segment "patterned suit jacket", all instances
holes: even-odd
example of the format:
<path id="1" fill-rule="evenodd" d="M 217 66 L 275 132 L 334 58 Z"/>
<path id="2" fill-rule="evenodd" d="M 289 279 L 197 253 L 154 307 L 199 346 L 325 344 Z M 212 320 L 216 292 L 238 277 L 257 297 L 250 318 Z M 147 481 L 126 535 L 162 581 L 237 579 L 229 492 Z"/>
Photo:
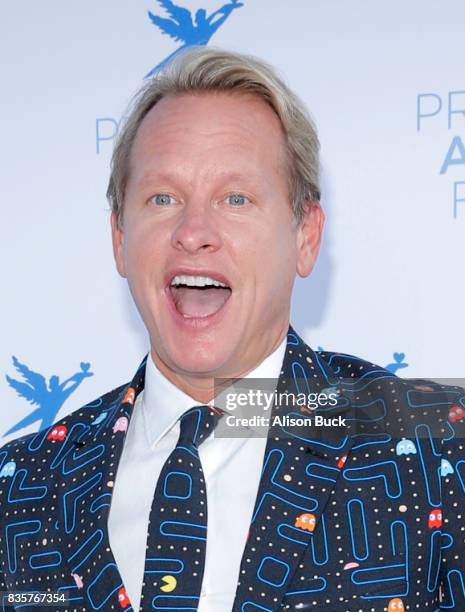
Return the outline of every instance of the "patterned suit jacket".
<path id="1" fill-rule="evenodd" d="M 320 610 L 337 611 L 465 610 L 465 461 L 463 445 L 465 422 L 465 393 L 460 387 L 445 387 L 429 381 L 406 381 L 378 366 L 345 354 L 312 351 L 290 326 L 277 392 L 308 393 L 331 389 L 338 394 L 338 406 L 317 408 L 312 415 L 341 416 L 347 427 L 304 428 L 273 427 L 269 433 L 253 517 L 242 560 L 233 612 Z M 132 610 L 109 544 L 107 522 L 114 483 L 134 400 L 144 385 L 145 359 L 131 382 L 108 393 L 62 419 L 50 429 L 14 440 L 0 450 L 0 553 L 2 580 L 1 590 L 67 592 L 70 603 L 55 610 Z M 173 594 L 157 598 L 156 610 L 187 610 Z M 304 407 L 273 406 L 273 415 L 302 417 L 310 412 Z M 16 609 L 37 610 L 26 604 Z"/>

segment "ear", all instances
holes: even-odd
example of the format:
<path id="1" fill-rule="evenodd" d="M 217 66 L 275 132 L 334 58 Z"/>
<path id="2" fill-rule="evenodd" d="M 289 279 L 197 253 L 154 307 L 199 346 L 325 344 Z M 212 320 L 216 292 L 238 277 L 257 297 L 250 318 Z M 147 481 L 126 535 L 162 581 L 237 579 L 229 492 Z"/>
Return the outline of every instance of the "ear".
<path id="1" fill-rule="evenodd" d="M 304 203 L 306 211 L 302 220 L 297 229 L 297 273 L 302 277 L 306 277 L 311 273 L 317 258 L 319 251 L 325 218 L 324 213 L 318 201 L 307 201 Z"/>
<path id="2" fill-rule="evenodd" d="M 119 273 L 122 277 L 126 277 L 124 259 L 124 232 L 117 219 L 117 217 L 114 211 L 112 211 L 111 216 L 111 227 L 113 250 L 114 257 L 117 269 Z"/>

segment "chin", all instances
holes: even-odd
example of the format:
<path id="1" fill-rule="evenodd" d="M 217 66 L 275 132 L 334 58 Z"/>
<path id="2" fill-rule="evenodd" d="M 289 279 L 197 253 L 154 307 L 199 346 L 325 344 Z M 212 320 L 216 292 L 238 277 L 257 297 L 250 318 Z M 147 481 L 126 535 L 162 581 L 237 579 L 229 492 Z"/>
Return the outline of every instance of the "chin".
<path id="1" fill-rule="evenodd" d="M 191 373 L 200 374 L 204 373 L 213 376 L 222 376 L 218 373 L 222 370 L 227 359 L 224 354 L 218 354 L 218 350 L 209 350 L 206 348 L 201 348 L 197 347 L 197 351 L 193 346 L 190 354 L 185 353 L 190 349 L 184 346 L 181 353 L 176 356 L 174 360 L 176 365 L 187 373 Z"/>

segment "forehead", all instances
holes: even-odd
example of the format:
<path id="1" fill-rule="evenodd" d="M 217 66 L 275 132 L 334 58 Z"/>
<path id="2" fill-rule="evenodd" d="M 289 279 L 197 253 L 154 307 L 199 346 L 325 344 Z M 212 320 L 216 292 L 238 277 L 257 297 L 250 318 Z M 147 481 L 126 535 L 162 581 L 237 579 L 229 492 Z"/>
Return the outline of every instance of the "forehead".
<path id="1" fill-rule="evenodd" d="M 287 166 L 287 154 L 283 129 L 280 120 L 272 108 L 257 95 L 225 92 L 203 92 L 179 94 L 165 97 L 151 109 L 141 122 L 132 147 L 130 159 L 130 173 L 139 172 L 156 160 L 158 165 L 178 163 L 181 158 L 184 162 L 196 160 L 200 163 L 210 163 L 216 159 L 216 165 L 232 163 L 247 170 L 249 164 L 274 166 L 279 173 Z"/>

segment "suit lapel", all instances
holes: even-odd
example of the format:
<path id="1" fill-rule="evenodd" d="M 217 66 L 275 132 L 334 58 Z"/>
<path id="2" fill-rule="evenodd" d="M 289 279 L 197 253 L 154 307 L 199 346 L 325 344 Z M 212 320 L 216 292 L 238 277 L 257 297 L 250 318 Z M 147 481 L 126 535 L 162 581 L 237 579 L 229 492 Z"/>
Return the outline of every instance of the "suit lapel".
<path id="1" fill-rule="evenodd" d="M 72 601 L 81 606 L 86 597 L 94 610 L 116 609 L 119 595 L 124 586 L 110 546 L 108 534 L 108 518 L 116 475 L 135 400 L 144 386 L 146 358 L 144 358 L 133 379 L 123 390 L 97 405 L 86 407 L 98 411 L 90 426 L 79 423 L 72 427 L 67 438 L 67 443 L 53 460 L 51 468 L 61 472 L 61 477 L 57 479 L 59 504 L 56 528 L 61 532 L 65 545 L 65 561 L 70 578 L 68 589 Z"/>
<path id="2" fill-rule="evenodd" d="M 342 465 L 352 445 L 352 439 L 346 427 L 290 428 L 285 425 L 277 425 L 269 430 L 261 477 L 249 533 L 242 559 L 233 612 L 242 612 L 246 609 L 277 610 L 304 552 L 310 547 L 314 556 L 316 551 L 326 550 L 324 541 L 315 546 L 311 541 L 325 539 L 325 529 L 322 518 L 323 511 L 340 474 Z M 277 388 L 278 393 L 308 393 L 321 392 L 329 387 L 337 388 L 338 378 L 289 326 L 285 357 Z M 341 396 L 337 406 L 330 408 L 318 407 L 312 415 L 333 416 L 340 413 L 350 424 L 352 412 L 351 402 Z M 279 414 L 281 423 L 288 417 L 311 416 L 310 412 L 274 403 L 270 422 Z M 321 579 L 315 578 L 315 591 L 321 589 Z M 316 563 L 325 561 L 316 559 Z"/>

